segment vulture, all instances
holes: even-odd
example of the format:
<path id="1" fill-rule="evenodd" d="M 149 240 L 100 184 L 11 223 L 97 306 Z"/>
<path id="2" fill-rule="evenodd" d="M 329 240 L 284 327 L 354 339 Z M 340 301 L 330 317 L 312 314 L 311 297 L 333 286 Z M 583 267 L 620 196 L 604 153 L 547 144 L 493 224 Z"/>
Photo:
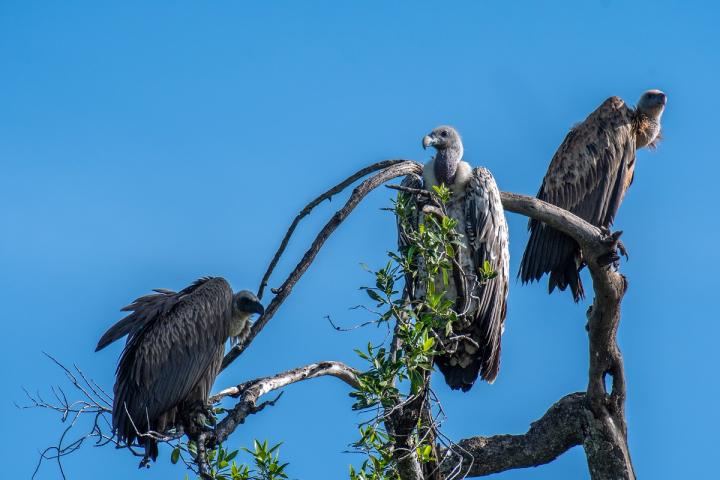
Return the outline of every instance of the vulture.
<path id="1" fill-rule="evenodd" d="M 155 293 L 141 297 L 121 310 L 131 313 L 109 329 L 98 342 L 96 352 L 126 335 L 128 339 L 117 366 L 112 415 L 113 430 L 119 439 L 129 444 L 135 441 L 145 447 L 145 458 L 155 460 L 158 454 L 157 442 L 141 434 L 152 431 L 161 433 L 182 426 L 186 432 L 195 428 L 193 416 L 207 411 L 208 394 L 220 369 L 224 352 L 224 345 L 229 337 L 242 337 L 249 332 L 249 317 L 255 313 L 262 314 L 264 310 L 257 297 L 249 291 L 233 292 L 227 281 L 219 277 L 205 277 L 179 292 L 156 288 Z"/>
<path id="2" fill-rule="evenodd" d="M 660 122 L 666 103 L 666 95 L 658 90 L 650 90 L 643 93 L 635 110 L 618 97 L 610 97 L 582 122 L 571 129 L 553 157 L 538 193 L 537 198 L 565 209 L 597 227 L 607 228 L 611 226 L 626 192 L 633 180 L 637 149 L 644 147 L 654 148 L 660 137 Z M 548 289 L 551 294 L 556 287 L 563 291 L 569 286 L 576 303 L 585 297 L 579 273 L 584 264 L 579 245 L 570 237 L 540 222 L 530 219 L 528 226 L 530 236 L 522 258 L 519 274 L 523 284 L 539 280 L 544 274 L 549 273 Z"/>
<path id="3" fill-rule="evenodd" d="M 490 384 L 496 379 L 499 369 L 501 339 L 506 315 L 509 269 L 508 230 L 498 188 L 490 171 L 483 167 L 473 168 L 463 160 L 463 144 L 457 131 L 449 126 L 439 126 L 422 139 L 423 148 L 433 147 L 436 151 L 434 158 L 424 165 L 422 181 L 418 176 L 407 176 L 403 182 L 404 187 L 431 189 L 443 183 L 453 194 L 445 206 L 448 216 L 457 221 L 456 229 L 460 237 L 459 262 L 462 268 L 461 281 L 465 288 L 458 289 L 455 275 L 449 275 L 447 287 L 443 285 L 442 279 L 436 279 L 436 291 L 445 291 L 446 298 L 453 300 L 458 319 L 453 324 L 453 339 L 447 338 L 443 332 L 435 332 L 444 341 L 446 353 L 436 356 L 435 362 L 450 388 L 468 391 L 479 376 Z M 424 217 L 420 208 L 414 208 L 408 222 L 398 227 L 399 249 L 404 255 L 410 247 L 406 229 L 417 229 Z M 427 289 L 421 271 L 416 277 L 406 279 L 406 293 L 411 300 L 422 299 Z M 486 261 L 498 275 L 482 284 L 478 279 Z M 458 298 L 464 289 L 464 298 Z"/>

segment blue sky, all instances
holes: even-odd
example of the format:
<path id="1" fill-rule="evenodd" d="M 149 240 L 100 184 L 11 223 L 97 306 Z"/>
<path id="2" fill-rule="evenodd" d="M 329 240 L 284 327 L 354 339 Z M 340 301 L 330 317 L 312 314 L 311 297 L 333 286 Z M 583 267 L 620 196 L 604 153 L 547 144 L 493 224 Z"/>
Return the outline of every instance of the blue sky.
<path id="1" fill-rule="evenodd" d="M 633 103 L 646 88 L 662 88 L 668 95 L 664 140 L 657 152 L 640 151 L 635 181 L 616 219 L 631 258 L 621 266 L 629 281 L 619 339 L 624 354 L 628 386 L 627 411 L 631 451 L 638 474 L 644 478 L 709 478 L 716 459 L 718 339 L 717 284 L 719 217 L 714 208 L 718 169 L 715 146 L 720 66 L 717 6 L 712 2 L 488 2 L 139 2 L 33 2 L 5 0 L 0 4 L 0 282 L 3 332 L 1 410 L 6 477 L 29 478 L 39 450 L 57 440 L 63 427 L 50 412 L 16 410 L 12 401 L 23 402 L 22 387 L 49 393 L 49 385 L 64 384 L 61 372 L 40 353 L 45 350 L 111 388 L 119 344 L 97 354 L 92 350 L 104 329 L 122 316 L 118 309 L 155 287 L 179 289 L 202 275 L 222 275 L 236 288 L 255 288 L 291 218 L 310 198 L 362 166 L 384 158 L 428 159 L 419 140 L 441 122 L 454 124 L 463 135 L 467 161 L 491 168 L 502 190 L 535 194 L 551 156 L 569 129 L 611 94 Z M 478 384 L 469 394 L 448 391 L 440 380 L 434 383 L 449 416 L 443 431 L 453 440 L 476 434 L 521 433 L 556 400 L 587 385 L 586 303 L 576 307 L 568 294 L 548 296 L 544 284 L 511 285 L 501 373 L 495 385 Z M 348 326 L 365 319 L 350 308 L 364 299 L 358 288 L 371 280 L 358 263 L 380 266 L 395 242 L 393 219 L 383 211 L 392 193 L 382 189 L 373 194 L 333 236 L 287 302 L 249 350 L 218 381 L 217 388 L 322 359 L 335 359 L 361 366 L 351 349 L 383 335 L 373 328 L 341 334 L 329 328 L 325 314 Z M 293 478 L 345 478 L 348 464 L 361 458 L 342 452 L 358 437 L 347 387 L 331 378 L 291 386 L 277 405 L 251 418 L 232 438 L 231 445 L 247 445 L 255 438 L 284 442 L 281 452 Z M 139 473 L 136 459 L 112 449 L 87 447 L 64 462 L 71 479 L 108 478 L 182 478 L 184 472 L 166 461 Z M 498 479 L 587 479 L 585 457 L 578 447 L 548 466 L 496 475 Z M 303 224 L 271 283 L 277 286 L 291 269 L 319 227 L 343 201 L 339 196 Z M 527 237 L 524 218 L 509 213 L 512 271 L 516 272 Z M 37 478 L 58 478 L 57 468 L 46 463 Z"/>

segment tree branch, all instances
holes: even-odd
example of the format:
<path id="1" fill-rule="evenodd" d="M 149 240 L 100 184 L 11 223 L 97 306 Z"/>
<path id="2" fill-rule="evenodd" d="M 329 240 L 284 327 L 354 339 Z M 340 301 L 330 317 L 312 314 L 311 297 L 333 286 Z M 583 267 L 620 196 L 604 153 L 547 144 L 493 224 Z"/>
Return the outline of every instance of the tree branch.
<path id="1" fill-rule="evenodd" d="M 244 423 L 246 417 L 259 411 L 267 405 L 272 405 L 275 401 L 265 404 L 257 405 L 259 398 L 268 393 L 294 383 L 323 376 L 332 376 L 341 380 L 354 388 L 358 388 L 359 384 L 357 378 L 360 372 L 340 362 L 332 361 L 324 361 L 293 369 L 271 376 L 250 381 L 233 387 L 227 388 L 210 397 L 209 401 L 216 404 L 223 398 L 229 396 L 241 399 L 224 419 L 219 422 L 210 441 L 222 443 L 240 424 Z"/>
<path id="2" fill-rule="evenodd" d="M 515 468 L 540 465 L 549 462 L 574 445 L 582 444 L 585 450 L 591 475 L 594 480 L 635 479 L 627 442 L 627 431 L 624 409 L 626 390 L 622 357 L 616 339 L 620 318 L 620 305 L 627 286 L 625 278 L 603 260 L 616 251 L 620 233 L 610 234 L 586 222 L 572 213 L 533 197 L 501 191 L 503 206 L 506 210 L 524 215 L 544 223 L 572 237 L 580 246 L 593 281 L 594 297 L 593 304 L 588 313 L 590 367 L 587 393 L 569 395 L 551 407 L 543 418 L 535 422 L 527 434 L 518 436 L 502 435 L 488 438 L 478 437 L 460 441 L 458 445 L 470 453 L 470 458 L 462 457 L 462 465 L 442 464 L 446 474 L 457 473 L 459 468 L 466 469 L 471 476 L 480 476 Z M 612 375 L 612 391 L 609 395 L 605 388 L 606 374 Z"/>
<path id="3" fill-rule="evenodd" d="M 223 360 L 222 369 L 224 369 L 237 358 L 252 341 L 274 315 L 291 292 L 295 285 L 311 264 L 327 239 L 365 197 L 369 193 L 377 187 L 394 178 L 420 172 L 422 168 L 417 162 L 406 160 L 391 160 L 388 166 L 372 177 L 366 180 L 354 189 L 350 197 L 342 208 L 336 212 L 319 233 L 300 261 L 282 285 L 275 291 L 276 295 L 267 307 L 264 314 L 254 323 L 248 335 L 228 352 Z M 367 169 L 364 169 L 352 176 L 347 180 L 328 192 L 333 191 L 346 183 Z M 377 165 L 384 165 L 384 161 L 367 168 L 382 168 Z M 276 255 L 278 259 L 284 249 L 283 245 Z M 294 221 L 289 233 L 294 229 Z"/>
<path id="4" fill-rule="evenodd" d="M 444 478 L 478 477 L 513 469 L 539 466 L 550 462 L 572 447 L 582 444 L 585 403 L 585 393 L 572 393 L 557 402 L 538 420 L 532 423 L 528 432 L 522 435 L 498 435 L 490 437 L 474 437 L 460 441 L 457 445 L 441 451 L 442 458 L 440 467 Z"/>
<path id="5" fill-rule="evenodd" d="M 291 237 L 300 221 L 306 216 L 317 206 L 325 200 L 331 200 L 333 196 L 339 193 L 356 181 L 364 177 L 373 172 L 404 162 L 406 160 L 387 160 L 373 164 L 358 171 L 343 181 L 317 197 L 304 207 L 295 218 L 287 231 L 281 243 L 265 273 L 260 284 L 257 297 L 262 298 L 268 281 L 287 246 Z"/>

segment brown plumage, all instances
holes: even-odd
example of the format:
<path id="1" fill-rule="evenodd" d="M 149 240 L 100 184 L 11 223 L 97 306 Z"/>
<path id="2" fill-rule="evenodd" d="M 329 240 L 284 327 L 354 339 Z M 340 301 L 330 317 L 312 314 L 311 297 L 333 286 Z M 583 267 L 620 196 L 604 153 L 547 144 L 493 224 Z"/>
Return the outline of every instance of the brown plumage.
<path id="1" fill-rule="evenodd" d="M 570 131 L 553 157 L 537 196 L 540 199 L 563 208 L 596 226 L 609 228 L 634 177 L 636 149 L 646 146 L 654 147 L 660 136 L 660 120 L 666 101 L 666 95 L 658 90 L 650 90 L 643 94 L 636 109 L 629 108 L 620 97 L 610 97 L 582 122 Z M 557 287 L 564 291 L 569 285 L 576 303 L 585 296 L 579 273 L 584 264 L 580 248 L 574 240 L 541 222 L 530 220 L 528 227 L 531 232 L 522 260 L 519 275 L 523 283 L 539 280 L 545 272 L 550 274 L 548 287 L 550 293 Z"/>
<path id="2" fill-rule="evenodd" d="M 120 440 L 130 444 L 134 442 L 145 447 L 146 457 L 155 460 L 158 453 L 156 441 L 142 434 L 153 431 L 162 433 L 181 426 L 187 431 L 198 428 L 192 416 L 205 411 L 209 392 L 220 369 L 225 343 L 229 337 L 242 334 L 248 327 L 248 319 L 252 313 L 262 313 L 263 309 L 255 295 L 247 291 L 241 291 L 234 295 L 228 283 L 220 277 L 208 277 L 199 280 L 178 293 L 167 290 L 156 290 L 157 293 L 141 297 L 122 310 L 133 312 L 110 328 L 99 341 L 96 351 L 127 334 L 128 339 L 117 368 L 112 417 L 114 432 Z"/>
<path id="3" fill-rule="evenodd" d="M 464 271 L 467 290 L 463 308 L 456 301 L 458 319 L 453 325 L 453 332 L 460 340 L 445 339 L 444 332 L 435 332 L 445 342 L 448 352 L 435 358 L 435 362 L 451 389 L 469 390 L 479 376 L 490 383 L 494 381 L 499 371 L 502 335 L 506 313 L 509 273 L 508 231 L 498 188 L 490 171 L 482 167 L 472 169 L 467 162 L 462 161 L 463 149 L 461 138 L 452 127 L 440 126 L 423 140 L 423 147 L 433 146 L 437 151 L 435 157 L 424 166 L 424 181 L 412 176 L 406 178 L 402 184 L 410 187 L 431 189 L 435 185 L 444 184 L 454 192 L 446 207 L 447 215 L 456 220 L 463 248 L 459 249 L 459 261 Z M 420 277 L 406 279 L 406 291 L 411 299 L 422 299 L 425 294 L 425 278 L 420 267 Z M 440 278 L 436 280 L 436 291 L 445 290 L 446 298 L 456 300 L 459 292 L 452 274 L 446 287 Z M 478 282 L 478 271 L 487 260 L 498 275 L 483 285 Z M 423 219 L 416 207 L 407 227 L 415 230 Z M 398 229 L 400 252 L 406 252 L 410 245 L 402 229 Z"/>

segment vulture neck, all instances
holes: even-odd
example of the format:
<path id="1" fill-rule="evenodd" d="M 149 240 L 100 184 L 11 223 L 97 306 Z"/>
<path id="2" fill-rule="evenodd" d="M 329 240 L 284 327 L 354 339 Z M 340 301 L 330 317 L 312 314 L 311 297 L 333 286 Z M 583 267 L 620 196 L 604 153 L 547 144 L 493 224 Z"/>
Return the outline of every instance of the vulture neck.
<path id="1" fill-rule="evenodd" d="M 661 130 L 660 119 L 662 115 L 662 110 L 658 113 L 653 112 L 649 113 L 638 111 L 637 120 L 638 123 L 636 137 L 636 148 L 639 149 L 648 146 L 651 148 L 655 147 L 656 143 L 659 139 Z"/>
<path id="2" fill-rule="evenodd" d="M 251 315 L 250 313 L 241 312 L 239 313 L 234 313 L 233 316 L 230 331 L 230 337 L 242 337 L 245 331 L 249 329 L 249 319 Z"/>
<path id="3" fill-rule="evenodd" d="M 433 186 L 444 184 L 452 191 L 455 197 L 463 196 L 468 183 L 472 176 L 472 168 L 466 161 L 459 161 L 455 167 L 454 177 L 452 183 L 448 183 L 439 179 L 436 175 L 436 167 L 437 157 L 431 160 L 424 165 L 423 172 L 424 184 L 426 189 L 431 190 Z"/>
<path id="4" fill-rule="evenodd" d="M 436 179 L 439 184 L 444 184 L 450 188 L 455 182 L 458 169 L 463 153 L 462 148 L 450 147 L 438 151 L 434 160 L 434 174 Z"/>

